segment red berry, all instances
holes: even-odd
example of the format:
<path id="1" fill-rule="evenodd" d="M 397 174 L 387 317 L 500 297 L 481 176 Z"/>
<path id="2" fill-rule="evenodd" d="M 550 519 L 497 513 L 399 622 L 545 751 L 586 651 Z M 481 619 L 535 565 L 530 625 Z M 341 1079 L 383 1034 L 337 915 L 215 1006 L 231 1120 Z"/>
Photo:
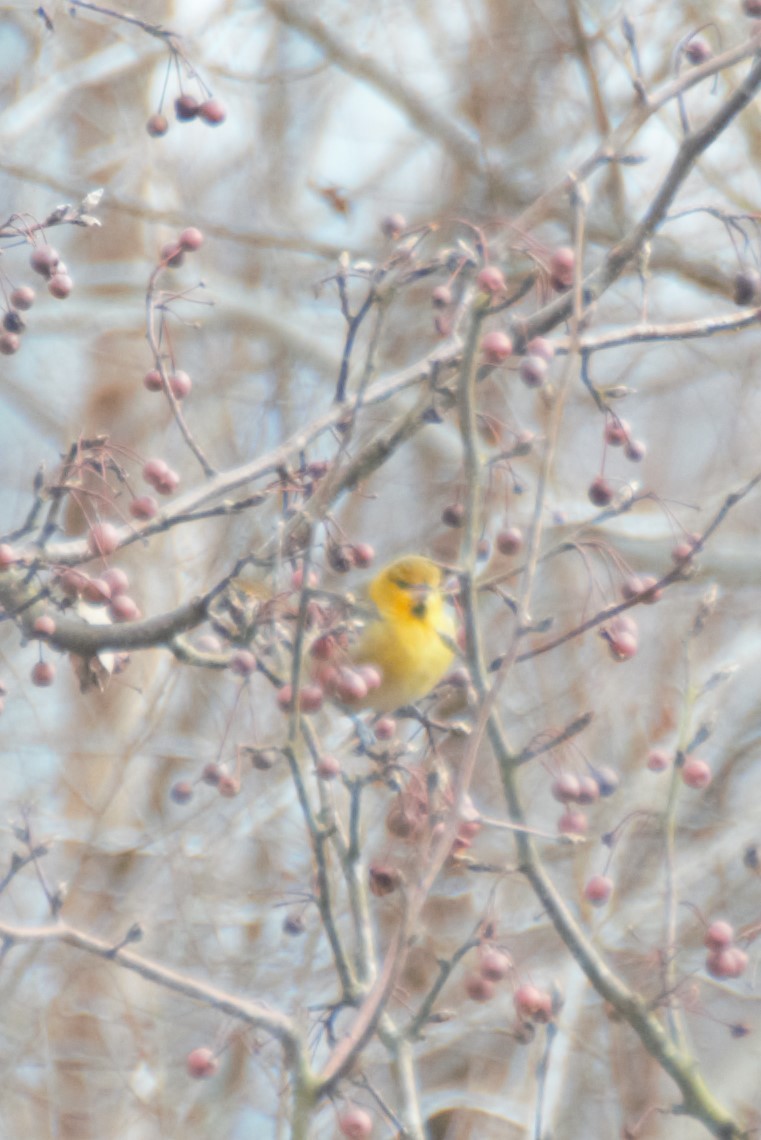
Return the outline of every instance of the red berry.
<path id="1" fill-rule="evenodd" d="M 479 271 L 476 279 L 476 283 L 478 287 L 486 292 L 493 294 L 504 292 L 506 288 L 506 281 L 503 273 L 497 266 L 486 266 Z"/>
<path id="2" fill-rule="evenodd" d="M 467 995 L 471 1000 L 479 1002 L 485 1002 L 489 1001 L 494 997 L 495 991 L 495 985 L 493 981 L 482 973 L 472 973 L 465 979 L 465 988 Z"/>
<path id="3" fill-rule="evenodd" d="M 58 253 L 53 247 L 45 245 L 35 248 L 30 256 L 30 265 L 33 271 L 45 277 L 49 277 L 54 271 L 60 260 Z"/>
<path id="4" fill-rule="evenodd" d="M 701 790 L 708 786 L 711 782 L 712 778 L 712 773 L 710 767 L 706 761 L 695 757 L 687 757 L 681 771 L 683 782 L 690 788 Z"/>
<path id="5" fill-rule="evenodd" d="M 50 687 L 54 682 L 56 673 L 56 669 L 53 663 L 46 661 L 38 661 L 34 666 L 31 672 L 31 677 L 33 684 L 39 687 Z"/>
<path id="6" fill-rule="evenodd" d="M 133 499 L 129 506 L 129 511 L 133 518 L 140 520 L 148 520 L 154 517 L 158 512 L 158 505 L 155 499 L 151 496 L 143 496 Z"/>
<path id="7" fill-rule="evenodd" d="M 431 296 L 431 301 L 434 308 L 445 308 L 452 304 L 453 297 L 451 289 L 443 284 L 433 289 Z"/>
<path id="8" fill-rule="evenodd" d="M 16 353 L 21 345 L 20 337 L 15 333 L 5 331 L 0 334 L 0 354 L 5 355 L 12 355 Z"/>
<path id="9" fill-rule="evenodd" d="M 374 730 L 376 738 L 380 741 L 387 741 L 393 738 L 396 732 L 396 722 L 393 717 L 385 716 L 378 719 L 374 725 Z"/>
<path id="10" fill-rule="evenodd" d="M 180 400 L 184 399 L 190 392 L 192 388 L 192 382 L 190 376 L 182 370 L 178 370 L 168 378 L 168 382 L 175 399 Z"/>
<path id="11" fill-rule="evenodd" d="M 204 236 L 200 229 L 193 227 L 187 227 L 179 234 L 178 241 L 179 245 L 188 252 L 194 252 L 202 247 L 204 240 Z"/>
<path id="12" fill-rule="evenodd" d="M 601 875 L 597 875 L 590 878 L 586 884 L 584 890 L 584 896 L 594 907 L 601 907 L 607 903 L 613 891 L 613 881 L 609 877 Z"/>
<path id="13" fill-rule="evenodd" d="M 188 1074 L 195 1079 L 209 1078 L 215 1074 L 219 1066 L 218 1059 L 210 1048 L 200 1047 L 191 1051 L 187 1056 L 186 1063 Z"/>
<path id="14" fill-rule="evenodd" d="M 109 523 L 99 523 L 92 526 L 88 532 L 87 541 L 88 547 L 93 555 L 109 556 L 119 547 L 119 536 L 116 527 Z"/>
<path id="15" fill-rule="evenodd" d="M 166 134 L 169 128 L 169 123 L 166 117 L 162 114 L 158 113 L 154 113 L 149 118 L 146 124 L 147 131 L 151 137 L 161 137 Z"/>
<path id="16" fill-rule="evenodd" d="M 189 95 L 183 94 L 176 99 L 174 105 L 176 118 L 181 121 L 189 121 L 195 118 L 199 111 L 199 105 L 196 99 Z"/>
<path id="17" fill-rule="evenodd" d="M 64 299 L 68 297 L 72 291 L 73 287 L 73 280 L 68 274 L 57 272 L 48 280 L 48 290 L 52 296 L 58 299 Z"/>
<path id="18" fill-rule="evenodd" d="M 23 311 L 27 311 L 33 306 L 36 295 L 35 291 L 32 287 L 26 286 L 20 286 L 12 291 L 10 295 L 10 301 L 14 308 Z"/>
<path id="19" fill-rule="evenodd" d="M 693 37 L 684 47 L 684 55 L 691 64 L 696 65 L 703 63 L 710 59 L 712 54 L 710 47 L 706 40 L 700 37 Z"/>
<path id="20" fill-rule="evenodd" d="M 614 490 L 610 483 L 602 476 L 597 476 L 592 482 L 588 489 L 588 496 L 593 505 L 601 508 L 609 505 L 614 496 Z"/>
<path id="21" fill-rule="evenodd" d="M 225 121 L 227 114 L 225 107 L 219 100 L 213 99 L 207 99 L 198 106 L 197 111 L 198 117 L 208 124 L 214 126 L 219 125 Z"/>
<path id="22" fill-rule="evenodd" d="M 338 1124 L 341 1135 L 351 1140 L 364 1140 L 371 1135 L 373 1124 L 372 1116 L 364 1110 L 357 1107 L 352 1107 L 343 1111 L 338 1118 Z"/>

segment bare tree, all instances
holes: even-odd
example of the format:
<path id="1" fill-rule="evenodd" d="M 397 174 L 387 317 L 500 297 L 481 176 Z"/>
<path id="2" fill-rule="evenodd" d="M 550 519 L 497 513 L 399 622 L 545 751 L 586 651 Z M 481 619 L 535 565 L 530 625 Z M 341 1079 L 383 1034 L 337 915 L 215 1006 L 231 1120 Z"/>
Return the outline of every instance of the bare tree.
<path id="1" fill-rule="evenodd" d="M 2 171 L 2 529 L 4 868 L 0 874 L 4 1088 L 1 1136 L 479 1137 L 751 1136 L 759 1124 L 754 943 L 759 928 L 757 766 L 759 407 L 753 353 L 761 304 L 757 188 L 760 5 L 584 6 L 572 1 L 392 6 L 274 0 L 117 8 L 74 0 L 9 14 L 3 48 Z M 319 659 L 350 647 L 369 611 L 362 589 L 384 563 L 411 551 L 439 562 L 460 631 L 454 668 L 412 709 L 367 711 L 369 677 L 347 662 L 331 689 Z"/>

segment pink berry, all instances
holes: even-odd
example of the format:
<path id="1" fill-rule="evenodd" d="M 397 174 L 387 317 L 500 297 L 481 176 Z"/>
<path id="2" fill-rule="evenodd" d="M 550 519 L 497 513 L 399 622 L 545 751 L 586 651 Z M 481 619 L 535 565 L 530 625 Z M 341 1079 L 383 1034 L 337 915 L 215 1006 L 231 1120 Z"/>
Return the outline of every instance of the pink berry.
<path id="1" fill-rule="evenodd" d="M 219 100 L 213 99 L 208 99 L 201 103 L 197 109 L 197 116 L 209 125 L 216 126 L 222 123 L 226 120 L 227 114 L 225 107 Z"/>
<path id="2" fill-rule="evenodd" d="M 217 789 L 220 795 L 226 798 L 234 798 L 239 794 L 241 785 L 240 780 L 236 777 L 227 773 L 222 773 L 217 784 Z"/>
<path id="3" fill-rule="evenodd" d="M 375 557 L 375 551 L 373 547 L 366 543 L 358 543 L 354 545 L 354 563 L 357 568 L 361 569 L 365 569 L 373 564 Z"/>
<path id="4" fill-rule="evenodd" d="M 133 599 L 128 594 L 120 594 L 111 600 L 109 607 L 109 612 L 113 620 L 117 623 L 138 620 L 141 615 L 141 611 Z"/>
<path id="5" fill-rule="evenodd" d="M 187 781 L 178 781 L 172 787 L 170 791 L 170 796 L 173 802 L 181 805 L 190 801 L 193 796 L 193 785 Z"/>
<path id="6" fill-rule="evenodd" d="M 384 235 L 392 240 L 397 240 L 407 227 L 407 222 L 405 217 L 399 213 L 394 213 L 385 217 L 381 223 L 381 230 Z"/>
<path id="7" fill-rule="evenodd" d="M 190 392 L 192 388 L 192 382 L 190 376 L 184 371 L 178 370 L 170 376 L 168 382 L 175 399 L 180 400 L 184 399 Z"/>
<path id="8" fill-rule="evenodd" d="M 551 785 L 551 793 L 554 798 L 560 802 L 565 803 L 574 802 L 578 801 L 580 795 L 581 787 L 579 778 L 573 772 L 560 772 Z"/>
<path id="9" fill-rule="evenodd" d="M 161 373 L 156 369 L 150 369 L 145 375 L 143 379 L 143 385 L 148 391 L 157 392 L 163 390 L 163 383 Z"/>
<path id="10" fill-rule="evenodd" d="M 54 248 L 46 245 L 42 245 L 34 249 L 30 257 L 30 265 L 33 271 L 45 277 L 49 277 L 54 271 L 60 260 L 58 253 Z"/>
<path id="11" fill-rule="evenodd" d="M 89 579 L 87 575 L 73 568 L 65 571 L 59 576 L 59 583 L 64 594 L 68 597 L 72 598 L 80 595 L 84 586 Z"/>
<path id="12" fill-rule="evenodd" d="M 151 459 L 144 464 L 142 475 L 145 481 L 152 485 L 161 480 L 169 473 L 170 469 L 167 463 L 161 459 Z"/>
<path id="13" fill-rule="evenodd" d="M 393 717 L 385 716 L 375 722 L 374 729 L 376 737 L 379 741 L 387 741 L 393 738 L 396 732 L 397 724 Z"/>
<path id="14" fill-rule="evenodd" d="M 359 671 L 349 666 L 338 666 L 331 690 L 337 700 L 347 703 L 355 703 L 364 699 L 368 692 L 368 686 Z"/>
<path id="15" fill-rule="evenodd" d="M 431 301 L 434 308 L 445 308 L 452 304 L 453 298 L 452 292 L 450 288 L 444 285 L 440 285 L 433 289 L 431 296 Z"/>
<path id="16" fill-rule="evenodd" d="M 185 252 L 177 242 L 172 241 L 163 244 L 160 250 L 160 261 L 170 268 L 178 268 L 183 264 L 185 257 Z"/>
<path id="17" fill-rule="evenodd" d="M 540 388 L 544 383 L 548 370 L 548 363 L 541 356 L 536 356 L 528 355 L 523 357 L 519 366 L 519 375 L 524 384 L 530 388 Z"/>
<path id="18" fill-rule="evenodd" d="M 92 526 L 88 532 L 87 541 L 88 547 L 94 555 L 108 556 L 118 548 L 119 542 L 118 530 L 111 523 L 99 523 Z"/>
<path id="19" fill-rule="evenodd" d="M 600 797 L 600 790 L 596 781 L 590 775 L 584 775 L 579 778 L 579 792 L 577 802 L 582 805 L 590 805 L 597 802 Z"/>
<path id="20" fill-rule="evenodd" d="M 671 765 L 673 761 L 673 755 L 663 749 L 652 749 L 649 753 L 647 759 L 647 767 L 650 771 L 657 772 L 661 772 L 667 770 Z"/>
<path id="21" fill-rule="evenodd" d="M 707 929 L 704 940 L 704 945 L 710 950 L 718 950 L 732 944 L 734 937 L 734 930 L 730 923 L 723 920 L 716 920 L 711 923 Z"/>
<path id="22" fill-rule="evenodd" d="M 740 947 L 730 946 L 720 949 L 711 951 L 708 955 L 706 961 L 706 968 L 711 975 L 718 978 L 733 978 L 740 977 L 748 967 L 748 956 Z"/>
<path id="23" fill-rule="evenodd" d="M 633 462 L 639 462 L 645 457 L 647 450 L 646 444 L 643 441 L 630 439 L 626 444 L 624 453 L 627 459 Z"/>
<path id="24" fill-rule="evenodd" d="M 614 885 L 612 879 L 603 875 L 597 875 L 590 878 L 586 884 L 584 890 L 584 896 L 593 906 L 598 907 L 604 906 L 608 901 L 612 893 Z"/>
<path id="25" fill-rule="evenodd" d="M 179 475 L 170 468 L 164 477 L 156 481 L 154 487 L 157 492 L 162 495 L 169 495 L 174 493 L 179 485 L 180 479 Z"/>
<path id="26" fill-rule="evenodd" d="M 529 341 L 526 347 L 526 354 L 540 357 L 548 363 L 552 361 L 555 355 L 555 349 L 553 343 L 544 337 L 538 336 Z"/>
<path id="27" fill-rule="evenodd" d="M 495 991 L 495 985 L 493 981 L 482 973 L 472 973 L 465 979 L 465 991 L 470 999 L 477 1002 L 485 1002 L 489 1001 L 494 997 Z"/>
<path id="28" fill-rule="evenodd" d="M 690 788 L 701 790 L 708 786 L 711 782 L 712 778 L 712 773 L 710 767 L 706 761 L 695 757 L 687 757 L 681 771 L 683 782 Z"/>
<path id="29" fill-rule="evenodd" d="M 614 496 L 614 491 L 612 486 L 604 477 L 600 475 L 593 480 L 588 489 L 588 496 L 593 505 L 601 508 L 609 505 Z"/>
<path id="30" fill-rule="evenodd" d="M 616 447 L 623 446 L 629 441 L 629 425 L 626 420 L 620 419 L 611 419 L 606 423 L 605 432 L 605 439 L 608 444 Z"/>
<path id="31" fill-rule="evenodd" d="M 21 345 L 20 337 L 16 333 L 4 331 L 0 334 L 0 354 L 5 355 L 13 355 L 18 351 Z"/>
<path id="32" fill-rule="evenodd" d="M 552 1002 L 550 994 L 529 983 L 523 983 L 517 987 L 513 996 L 513 1000 L 516 1011 L 520 1017 L 543 1022 L 549 1021 L 552 1015 Z"/>
<path id="33" fill-rule="evenodd" d="M 575 811 L 568 809 L 559 819 L 557 825 L 558 832 L 561 834 L 572 835 L 584 835 L 587 833 L 589 824 L 587 818 L 582 812 Z"/>
<path id="34" fill-rule="evenodd" d="M 147 131 L 151 137 L 161 137 L 166 134 L 169 128 L 169 123 L 166 117 L 162 114 L 158 113 L 154 113 L 149 118 L 146 124 Z"/>
<path id="35" fill-rule="evenodd" d="M 12 291 L 10 295 L 10 302 L 16 310 L 27 311 L 33 306 L 36 295 L 35 290 L 29 286 L 20 286 Z"/>
<path id="36" fill-rule="evenodd" d="M 73 287 L 73 280 L 68 274 L 57 272 L 48 280 L 48 290 L 51 295 L 57 299 L 64 299 L 68 297 L 72 291 Z"/>
<path id="37" fill-rule="evenodd" d="M 39 687 L 50 687 L 54 682 L 56 673 L 56 669 L 53 663 L 46 661 L 38 661 L 34 666 L 31 672 L 31 677 L 33 684 Z"/>
<path id="38" fill-rule="evenodd" d="M 112 597 L 126 593 L 129 587 L 129 579 L 126 573 L 121 569 L 117 567 L 113 567 L 105 570 L 101 576 L 110 589 Z"/>
<path id="39" fill-rule="evenodd" d="M 130 501 L 129 510 L 133 518 L 140 520 L 148 520 L 154 517 L 158 512 L 158 505 L 156 500 L 151 496 L 142 496 Z"/>
<path id="40" fill-rule="evenodd" d="M 553 252 L 550 259 L 549 268 L 552 286 L 558 291 L 568 290 L 573 283 L 575 271 L 575 253 L 570 247 L 561 247 Z"/>
<path id="41" fill-rule="evenodd" d="M 186 1058 L 186 1065 L 188 1073 L 192 1078 L 197 1079 L 209 1078 L 215 1074 L 219 1066 L 219 1061 L 211 1049 L 204 1047 L 200 1047 L 191 1051 Z"/>
<path id="42" fill-rule="evenodd" d="M 364 1140 L 372 1134 L 373 1120 L 369 1113 L 359 1107 L 352 1107 L 344 1110 L 338 1118 L 338 1124 L 341 1135 L 351 1140 Z"/>
<path id="43" fill-rule="evenodd" d="M 493 330 L 485 335 L 481 342 L 481 350 L 482 356 L 486 363 L 495 365 L 500 364 L 510 357 L 513 351 L 513 345 L 511 340 L 505 333 L 498 330 Z"/>
<path id="44" fill-rule="evenodd" d="M 324 754 L 320 758 L 316 765 L 316 772 L 320 779 L 329 781 L 334 779 L 341 774 L 341 766 L 339 761 L 333 754 Z"/>
<path id="45" fill-rule="evenodd" d="M 238 649 L 231 659 L 230 666 L 231 671 L 240 676 L 247 677 L 256 672 L 257 666 L 257 660 L 253 653 L 244 649 Z"/>
<path id="46" fill-rule="evenodd" d="M 188 252 L 194 252 L 201 248 L 204 242 L 204 236 L 200 229 L 193 227 L 187 227 L 180 232 L 178 239 L 179 245 Z"/>
<path id="47" fill-rule="evenodd" d="M 111 600 L 111 591 L 107 581 L 103 578 L 94 578 L 87 581 L 82 589 L 82 596 L 84 600 L 92 604 L 104 604 Z"/>
<path id="48" fill-rule="evenodd" d="M 36 618 L 33 623 L 33 631 L 39 638 L 47 638 L 53 636 L 56 630 L 56 623 L 54 618 L 49 614 L 43 614 Z"/>
<path id="49" fill-rule="evenodd" d="M 372 863 L 368 870 L 369 890 L 377 897 L 383 897 L 397 890 L 403 880 L 399 869 L 390 864 L 380 863 Z"/>
<path id="50" fill-rule="evenodd" d="M 504 292 L 506 288 L 506 281 L 503 273 L 497 266 L 486 266 L 479 271 L 476 279 L 476 283 L 479 288 L 484 291 L 493 294 Z"/>
<path id="51" fill-rule="evenodd" d="M 496 535 L 495 543 L 500 553 L 506 556 L 513 556 L 519 552 L 523 546 L 523 535 L 521 530 L 516 527 L 510 527 L 502 530 Z"/>
<path id="52" fill-rule="evenodd" d="M 0 571 L 5 570 L 17 561 L 17 556 L 13 547 L 8 544 L 4 543 L 0 545 Z"/>
<path id="53" fill-rule="evenodd" d="M 479 967 L 481 974 L 492 982 L 500 981 L 509 974 L 512 964 L 508 955 L 493 947 L 486 947 L 480 955 Z"/>
<path id="54" fill-rule="evenodd" d="M 189 121 L 195 118 L 199 111 L 199 105 L 196 99 L 189 95 L 183 94 L 176 99 L 174 105 L 176 118 L 181 121 Z"/>

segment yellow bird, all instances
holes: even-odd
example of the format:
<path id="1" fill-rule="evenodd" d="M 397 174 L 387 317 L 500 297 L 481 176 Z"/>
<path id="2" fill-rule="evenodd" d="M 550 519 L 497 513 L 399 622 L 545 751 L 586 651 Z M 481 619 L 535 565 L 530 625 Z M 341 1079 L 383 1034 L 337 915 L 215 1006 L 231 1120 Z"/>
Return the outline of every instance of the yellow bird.
<path id="1" fill-rule="evenodd" d="M 358 644 L 349 651 L 354 664 L 375 666 L 381 673 L 380 685 L 370 690 L 360 704 L 380 712 L 388 712 L 421 699 L 438 684 L 452 664 L 456 650 L 456 626 L 453 616 L 445 607 L 440 568 L 424 556 L 410 555 L 395 561 L 380 571 L 369 586 L 369 595 L 377 612 L 361 633 Z"/>

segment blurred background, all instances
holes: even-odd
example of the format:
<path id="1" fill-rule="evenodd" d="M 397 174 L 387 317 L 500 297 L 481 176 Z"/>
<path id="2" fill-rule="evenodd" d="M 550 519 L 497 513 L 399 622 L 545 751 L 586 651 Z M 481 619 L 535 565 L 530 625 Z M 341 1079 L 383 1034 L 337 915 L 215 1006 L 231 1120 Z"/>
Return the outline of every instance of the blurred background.
<path id="1" fill-rule="evenodd" d="M 279 3 L 135 1 L 127 21 L 85 4 L 4 5 L 0 34 L 0 187 L 4 217 L 30 221 L 103 186 L 99 228 L 61 227 L 48 232 L 75 285 L 70 297 L 56 301 L 29 269 L 27 243 L 3 244 L 4 290 L 33 283 L 39 292 L 18 354 L 0 357 L 0 531 L 11 534 L 26 518 L 39 465 L 49 479 L 75 439 L 107 432 L 137 487 L 146 458 L 166 458 L 188 492 L 204 481 L 160 394 L 146 392 L 145 292 L 161 246 L 188 225 L 203 230 L 205 245 L 161 282 L 172 294 L 169 351 L 194 382 L 184 415 L 216 470 L 228 470 L 265 454 L 331 410 L 346 331 L 333 276 L 341 259 L 357 271 L 348 288 L 355 310 L 364 297 L 362 273 L 412 246 L 421 261 L 486 249 L 511 280 L 572 241 L 570 205 L 558 192 L 527 232 L 520 214 L 589 155 L 634 108 L 637 66 L 649 92 L 692 65 L 679 48 L 695 32 L 710 55 L 743 41 L 754 29 L 739 5 L 486 0 Z M 48 888 L 65 884 L 64 920 L 114 943 L 137 921 L 146 931 L 138 952 L 240 995 L 264 998 L 308 1025 L 318 1060 L 325 1045 L 319 1006 L 338 994 L 326 942 L 309 895 L 314 868 L 287 767 L 241 771 L 241 794 L 229 799 L 197 781 L 209 761 L 235 768 L 236 746 L 276 746 L 285 732 L 268 683 L 182 666 L 162 648 L 139 654 L 103 691 L 83 694 L 63 659 L 50 690 L 29 681 L 39 650 L 2 625 L 2 858 L 9 867 L 22 823 L 50 854 L 15 877 L 0 898 L 1 921 L 27 926 L 49 922 Z M 637 607 L 638 654 L 618 663 L 595 631 L 512 668 L 499 710 L 516 751 L 591 711 L 592 727 L 565 749 L 525 766 L 523 791 L 530 823 L 553 837 L 562 808 L 549 794 L 554 774 L 610 766 L 620 778 L 619 792 L 590 809 L 588 842 L 571 848 L 546 842 L 549 871 L 613 968 L 660 1006 L 665 951 L 663 813 L 670 779 L 646 769 L 650 748 L 674 749 L 685 724 L 712 728 L 700 752 L 714 772 L 707 791 L 679 790 L 675 859 L 677 995 L 687 1036 L 715 1094 L 751 1129 L 761 1114 L 755 936 L 761 903 L 758 874 L 743 856 L 759 835 L 759 495 L 751 494 L 731 511 L 688 578 L 652 607 Z M 286 1075 L 278 1047 L 221 1015 L 63 945 L 14 948 L 2 958 L 2 1137 L 288 1137 Z M 697 1122 L 660 1113 L 679 1098 L 627 1028 L 614 1021 L 565 950 L 515 867 L 508 833 L 484 825 L 473 851 L 498 874 L 451 867 L 439 879 L 393 1009 L 415 1008 L 444 958 L 488 915 L 520 978 L 558 987 L 565 998 L 543 1088 L 537 1073 L 548 1039 L 518 1040 L 509 984 L 489 1003 L 468 1002 L 457 971 L 438 1003 L 453 1014 L 416 1046 L 421 1110 L 433 1140 L 536 1135 L 538 1102 L 545 1137 L 636 1135 L 684 1140 L 706 1134 Z M 639 464 L 603 444 L 604 419 L 578 378 L 571 383 L 543 511 L 547 551 L 597 517 L 586 490 L 602 469 L 616 491 L 653 492 L 628 515 L 590 528 L 573 551 L 540 564 L 531 613 L 554 637 L 618 598 L 628 572 L 664 574 L 684 532 L 698 532 L 759 466 L 758 328 L 717 338 L 626 345 L 592 355 L 591 381 L 627 392 L 614 406 L 647 450 Z M 647 254 L 599 301 L 589 333 L 730 316 L 735 273 L 758 264 L 760 107 L 755 102 L 701 158 Z M 379 562 L 413 549 L 456 563 L 460 534 L 442 523 L 442 511 L 463 499 L 462 449 L 456 416 L 423 430 L 333 510 L 332 535 L 373 545 Z M 499 427 L 483 444 L 483 577 L 515 590 L 519 563 L 493 548 L 500 530 L 530 525 L 552 398 L 519 383 L 514 361 L 482 381 L 481 408 Z M 173 529 L 117 556 L 144 614 L 159 614 L 215 583 L 243 553 L 266 545 L 283 521 L 279 495 L 254 512 Z M 683 129 L 673 101 L 625 143 L 636 164 L 603 166 L 589 178 L 584 269 L 590 271 L 641 216 L 669 166 Z M 374 378 L 390 378 L 443 343 L 430 292 L 451 278 L 446 268 L 396 292 L 378 339 Z M 703 922 L 721 916 L 746 932 L 751 968 L 735 982 L 704 973 Z M 378 786 L 366 795 L 366 855 L 414 864 L 415 854 L 383 829 L 390 791 Z M 686 93 L 683 110 L 692 125 L 703 123 L 747 70 L 747 61 Z M 181 91 L 205 97 L 194 72 L 227 109 L 223 124 L 176 121 L 172 104 Z M 513 612 L 495 592 L 482 594 L 487 659 L 510 644 Z M 349 754 L 350 721 L 329 709 L 314 720 L 321 740 L 359 774 L 368 763 Z M 473 802 L 489 818 L 505 818 L 494 760 L 486 752 L 475 771 Z M 393 1069 L 378 1042 L 365 1055 L 367 1081 L 393 1106 Z M 223 1050 L 214 1080 L 191 1081 L 184 1058 L 198 1044 Z M 586 879 L 599 872 L 615 879 L 612 903 L 593 912 L 581 896 Z M 336 575 L 317 539 L 316 564 L 328 588 L 360 590 L 369 572 Z M 358 441 L 394 419 L 408 395 L 364 412 Z M 394 928 L 398 901 L 372 899 L 379 946 Z M 398 1134 L 366 1087 L 346 1094 L 375 1114 L 378 1137 Z M 719 598 L 700 638 L 688 638 L 701 600 L 715 583 Z M 364 323 L 352 358 L 351 391 L 361 375 L 372 330 Z M 326 1103 L 315 1116 L 314 1137 L 336 1136 L 336 1108 Z M 86 519 L 71 499 L 60 538 L 82 537 Z M 495 458 L 527 432 L 535 446 L 509 465 Z M 307 459 L 332 459 L 340 443 L 336 434 L 321 437 Z M 402 727 L 413 768 L 426 746 L 423 733 Z M 193 800 L 180 806 L 169 794 L 178 779 L 194 783 Z M 149 137 L 145 123 L 160 111 L 170 123 L 163 137 Z M 287 564 L 267 580 L 271 593 L 290 588 Z M 526 317 L 545 299 L 539 287 L 516 310 Z M 176 33 L 176 64 L 156 26 Z M 442 759 L 455 767 L 464 745 L 447 744 Z M 612 854 L 599 838 L 618 828 Z M 729 678 L 702 690 L 720 668 Z M 283 928 L 297 914 L 303 933 Z"/>

